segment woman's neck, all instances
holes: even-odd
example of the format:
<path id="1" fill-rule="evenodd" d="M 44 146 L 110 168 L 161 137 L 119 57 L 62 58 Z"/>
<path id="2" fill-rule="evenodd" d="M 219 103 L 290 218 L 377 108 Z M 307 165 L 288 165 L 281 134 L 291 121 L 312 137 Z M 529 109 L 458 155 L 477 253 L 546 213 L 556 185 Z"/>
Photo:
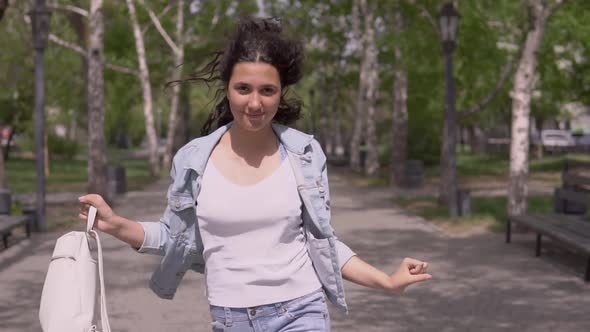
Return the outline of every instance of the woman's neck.
<path id="1" fill-rule="evenodd" d="M 261 157 L 271 155 L 275 153 L 278 147 L 277 138 L 273 130 L 271 125 L 264 129 L 257 131 L 248 131 L 234 125 L 227 132 L 227 143 L 235 153 L 246 160 L 252 158 L 257 159 Z"/>

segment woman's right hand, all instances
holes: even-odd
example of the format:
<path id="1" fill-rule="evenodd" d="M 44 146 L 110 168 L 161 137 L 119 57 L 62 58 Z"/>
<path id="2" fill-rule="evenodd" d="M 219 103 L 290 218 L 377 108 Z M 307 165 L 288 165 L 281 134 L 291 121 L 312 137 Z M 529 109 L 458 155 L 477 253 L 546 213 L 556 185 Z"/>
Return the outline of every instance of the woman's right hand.
<path id="1" fill-rule="evenodd" d="M 96 229 L 103 232 L 112 234 L 117 230 L 118 226 L 116 222 L 117 216 L 103 198 L 103 197 L 97 194 L 88 194 L 78 198 L 81 204 L 80 209 L 79 218 L 85 221 L 88 219 L 89 206 L 94 206 L 97 210 L 97 215 L 95 220 L 94 229 Z"/>

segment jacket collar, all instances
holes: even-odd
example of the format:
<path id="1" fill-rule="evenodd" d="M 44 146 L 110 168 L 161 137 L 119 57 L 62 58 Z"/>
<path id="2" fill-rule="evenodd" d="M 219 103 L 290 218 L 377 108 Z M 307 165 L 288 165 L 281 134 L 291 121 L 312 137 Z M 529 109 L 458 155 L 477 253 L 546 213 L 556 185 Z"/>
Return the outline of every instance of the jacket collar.
<path id="1" fill-rule="evenodd" d="M 231 127 L 233 122 L 232 122 L 220 127 L 208 135 L 197 139 L 198 144 L 192 145 L 197 148 L 192 155 L 189 162 L 189 167 L 195 170 L 199 174 L 203 174 L 206 165 L 210 155 L 214 148 L 221 138 Z M 278 137 L 280 141 L 287 150 L 293 153 L 300 155 L 304 153 L 305 149 L 313 140 L 313 135 L 309 135 L 295 129 L 276 123 L 272 123 L 273 130 Z"/>

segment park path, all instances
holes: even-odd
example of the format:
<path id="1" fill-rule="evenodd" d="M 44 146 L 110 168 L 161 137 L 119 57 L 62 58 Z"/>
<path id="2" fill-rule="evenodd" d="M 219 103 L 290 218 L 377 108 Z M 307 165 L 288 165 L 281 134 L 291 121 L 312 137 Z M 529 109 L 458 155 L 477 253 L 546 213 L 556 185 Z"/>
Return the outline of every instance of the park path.
<path id="1" fill-rule="evenodd" d="M 547 244 L 541 258 L 533 258 L 534 243 L 533 234 L 516 234 L 512 245 L 506 245 L 501 234 L 487 233 L 458 238 L 449 236 L 421 218 L 407 215 L 391 204 L 392 193 L 387 190 L 370 189 L 350 182 L 344 173 L 335 170 L 331 176 L 333 222 L 338 236 L 365 260 L 388 272 L 396 268 L 403 257 L 410 256 L 427 260 L 434 278 L 426 283 L 410 287 L 403 296 L 395 296 L 357 286 L 347 282 L 345 286 L 351 314 L 345 316 L 332 309 L 333 331 L 590 331 L 590 320 L 587 313 L 590 306 L 590 286 L 581 280 L 585 259 Z M 187 273 L 175 299 L 171 301 L 158 299 L 147 287 L 149 278 L 158 261 L 158 257 L 139 254 L 107 235 L 102 235 L 107 291 L 111 323 L 114 332 L 210 331 L 208 307 L 205 299 L 203 277 L 195 273 Z M 40 295 L 49 258 L 55 241 L 62 234 L 46 233 L 23 240 L 0 252 L 0 332 L 40 331 L 37 315 Z M 131 193 L 120 199 L 116 209 L 120 214 L 140 220 L 157 220 L 163 209 L 166 186 L 165 180 L 151 185 L 143 193 Z"/>

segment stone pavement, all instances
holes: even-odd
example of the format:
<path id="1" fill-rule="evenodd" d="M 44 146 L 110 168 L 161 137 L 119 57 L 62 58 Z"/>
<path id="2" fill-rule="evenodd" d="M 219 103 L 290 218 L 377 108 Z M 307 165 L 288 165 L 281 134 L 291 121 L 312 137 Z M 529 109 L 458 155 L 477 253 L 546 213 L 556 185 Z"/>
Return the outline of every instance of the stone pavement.
<path id="1" fill-rule="evenodd" d="M 512 244 L 506 245 L 502 234 L 489 233 L 461 238 L 450 237 L 431 224 L 417 217 L 409 216 L 391 204 L 391 192 L 360 187 L 347 182 L 345 175 L 335 172 L 331 176 L 333 222 L 338 236 L 364 259 L 386 271 L 393 271 L 405 255 L 427 260 L 434 278 L 428 282 L 411 287 L 400 297 L 346 283 L 347 299 L 351 312 L 347 317 L 332 310 L 333 331 L 590 331 L 590 286 L 581 279 L 586 259 L 547 244 L 541 258 L 534 258 L 534 234 L 516 234 Z M 171 301 L 159 299 L 146 287 L 151 273 L 158 261 L 158 257 L 139 254 L 107 235 L 103 235 L 107 296 L 113 332 L 210 331 L 208 307 L 204 294 L 203 276 L 188 272 L 175 299 Z M 45 274 L 54 243 L 61 233 L 36 234 L 30 239 L 25 239 L 0 252 L 0 332 L 40 331 L 38 320 L 38 305 Z M 132 193 L 121 199 L 115 210 L 122 215 L 140 220 L 157 220 L 164 207 L 166 183 L 162 181 L 149 187 L 142 193 Z"/>

